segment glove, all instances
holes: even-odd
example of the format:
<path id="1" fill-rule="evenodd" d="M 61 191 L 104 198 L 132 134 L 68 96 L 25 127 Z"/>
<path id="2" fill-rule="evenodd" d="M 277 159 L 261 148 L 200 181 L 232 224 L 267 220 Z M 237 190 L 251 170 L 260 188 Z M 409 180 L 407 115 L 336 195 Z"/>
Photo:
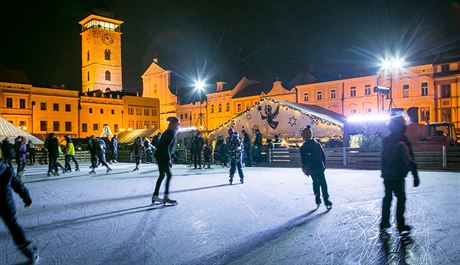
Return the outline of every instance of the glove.
<path id="1" fill-rule="evenodd" d="M 30 206 L 32 203 L 32 199 L 29 197 L 23 199 L 24 205 L 25 208 Z"/>
<path id="2" fill-rule="evenodd" d="M 172 167 L 172 161 L 170 161 L 172 160 L 168 161 L 168 165 L 171 169 Z"/>
<path id="3" fill-rule="evenodd" d="M 414 187 L 418 187 L 420 184 L 420 180 L 417 174 L 415 174 L 414 177 Z"/>

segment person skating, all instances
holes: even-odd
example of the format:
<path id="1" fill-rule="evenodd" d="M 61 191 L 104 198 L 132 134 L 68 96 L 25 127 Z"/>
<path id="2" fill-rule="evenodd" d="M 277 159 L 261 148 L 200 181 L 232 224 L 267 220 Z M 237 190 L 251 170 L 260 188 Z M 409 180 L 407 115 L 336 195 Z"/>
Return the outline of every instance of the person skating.
<path id="1" fill-rule="evenodd" d="M 95 149 L 96 144 L 96 140 L 94 136 L 92 135 L 91 135 L 88 140 L 88 143 L 87 148 L 90 154 L 90 158 L 91 164 L 90 168 L 93 169 L 89 172 L 91 173 L 95 173 L 95 169 L 97 166 L 97 162 L 96 147 Z"/>
<path id="2" fill-rule="evenodd" d="M 75 157 L 75 148 L 73 143 L 70 137 L 70 135 L 66 135 L 65 138 L 66 143 L 65 154 L 65 171 L 67 172 L 71 172 L 71 168 L 70 161 L 71 160 L 74 162 L 75 166 L 75 171 L 79 171 L 79 165 Z"/>
<path id="3" fill-rule="evenodd" d="M 13 167 L 12 162 L 12 160 L 14 156 L 14 145 L 10 142 L 9 142 L 8 138 L 4 138 L 2 142 L 1 149 L 3 156 L 3 158 L 5 162 L 8 166 L 12 168 Z"/>
<path id="4" fill-rule="evenodd" d="M 201 159 L 201 155 L 204 143 L 204 141 L 199 131 L 197 131 L 195 136 L 193 137 L 192 142 L 192 157 L 194 165 L 194 169 L 198 169 L 197 168 L 198 165 L 200 169 L 202 168 Z"/>
<path id="5" fill-rule="evenodd" d="M 26 162 L 27 148 L 26 144 L 26 140 L 24 137 L 20 136 L 18 138 L 18 147 L 16 153 L 17 151 L 16 157 L 17 155 L 17 173 L 19 177 L 22 177 L 23 173 L 24 174 Z"/>
<path id="6" fill-rule="evenodd" d="M 49 136 L 46 147 L 48 151 L 48 171 L 47 175 L 49 176 L 53 175 L 57 176 L 59 175 L 58 171 L 58 167 L 57 160 L 59 156 L 59 144 L 57 138 L 56 138 L 54 133 L 50 133 Z"/>
<path id="7" fill-rule="evenodd" d="M 160 132 L 158 132 L 158 134 L 154 136 L 151 142 L 151 145 L 156 149 L 157 149 L 159 142 L 161 138 L 162 133 Z"/>
<path id="8" fill-rule="evenodd" d="M 135 171 L 139 170 L 139 166 L 141 159 L 142 154 L 144 153 L 144 146 L 141 138 L 139 137 L 137 137 L 133 144 L 131 153 L 133 154 L 135 161 L 136 167 L 132 170 Z"/>
<path id="9" fill-rule="evenodd" d="M 10 232 L 16 245 L 19 249 L 29 260 L 30 264 L 35 264 L 39 258 L 37 249 L 26 237 L 23 230 L 17 221 L 15 205 L 12 192 L 12 189 L 20 196 L 24 203 L 24 207 L 28 207 L 33 203 L 27 189 L 21 181 L 21 180 L 15 173 L 13 168 L 8 166 L 0 153 L 0 215 L 3 221 Z"/>
<path id="10" fill-rule="evenodd" d="M 30 165 L 34 165 L 36 160 L 36 147 L 32 140 L 29 140 L 27 146 L 27 151 Z"/>
<path id="11" fill-rule="evenodd" d="M 114 135 L 111 140 L 110 145 L 112 152 L 112 157 L 111 162 L 114 163 L 118 163 L 118 140 L 117 135 Z"/>
<path id="12" fill-rule="evenodd" d="M 251 139 L 249 133 L 244 129 L 242 130 L 243 138 L 244 152 L 244 156 L 245 166 L 248 167 L 252 167 L 252 148 Z"/>
<path id="13" fill-rule="evenodd" d="M 145 138 L 143 142 L 145 157 L 145 163 L 151 163 L 153 162 L 152 155 L 152 151 L 153 149 L 151 143 L 148 138 L 149 137 L 145 137 Z"/>
<path id="14" fill-rule="evenodd" d="M 157 180 L 154 192 L 152 196 L 152 203 L 158 202 L 169 203 L 176 203 L 178 202 L 169 198 L 169 188 L 170 182 L 172 175 L 171 171 L 173 150 L 175 142 L 176 136 L 180 123 L 179 119 L 176 117 L 169 117 L 167 120 L 169 124 L 167 129 L 162 135 L 157 149 L 154 154 L 158 165 L 159 171 L 159 176 Z M 166 174 L 166 184 L 164 196 L 163 200 L 159 199 L 159 194 L 160 186 Z"/>
<path id="15" fill-rule="evenodd" d="M 240 183 L 243 184 L 244 182 L 244 175 L 242 169 L 242 155 L 244 152 L 244 147 L 242 142 L 237 132 L 233 131 L 232 127 L 228 130 L 229 134 L 228 141 L 228 146 L 230 158 L 229 184 L 233 184 L 233 179 L 236 169 L 238 170 L 238 174 L 240 178 Z"/>
<path id="16" fill-rule="evenodd" d="M 259 163 L 261 162 L 262 150 L 263 142 L 262 135 L 259 129 L 256 129 L 255 131 L 256 137 L 255 135 L 254 146 L 254 162 Z"/>
<path id="17" fill-rule="evenodd" d="M 211 162 L 212 152 L 211 147 L 207 144 L 205 143 L 203 148 L 204 168 L 206 168 L 210 169 L 211 167 Z"/>
<path id="18" fill-rule="evenodd" d="M 109 173 L 112 170 L 106 162 L 105 160 L 103 147 L 99 139 L 95 138 L 92 142 L 93 147 L 95 154 L 96 157 L 99 162 L 107 168 L 107 171 L 105 172 Z M 92 169 L 90 172 L 91 174 L 95 174 L 95 169 L 97 166 L 95 162 L 93 165 L 93 159 L 92 161 Z"/>
<path id="19" fill-rule="evenodd" d="M 390 135 L 384 138 L 382 144 L 382 158 L 381 169 L 385 193 L 382 204 L 382 218 L 380 224 L 380 230 L 384 232 L 391 227 L 390 220 L 390 213 L 392 198 L 394 193 L 397 199 L 396 216 L 398 231 L 402 234 L 411 230 L 411 227 L 406 224 L 404 216 L 406 199 L 405 188 L 405 178 L 410 170 L 414 178 L 414 187 L 418 187 L 420 183 L 417 167 L 411 145 L 409 140 L 405 134 L 406 126 L 403 116 L 393 116 L 389 122 Z"/>
<path id="20" fill-rule="evenodd" d="M 312 180 L 314 194 L 317 207 L 321 204 L 321 191 L 325 206 L 329 209 L 332 207 L 332 203 L 329 199 L 328 189 L 326 180 L 324 172 L 326 168 L 326 160 L 324 151 L 320 143 L 312 138 L 313 133 L 310 125 L 302 130 L 301 135 L 304 140 L 304 144 L 300 148 L 300 153 L 302 165 L 302 169 L 305 175 L 311 176 Z"/>

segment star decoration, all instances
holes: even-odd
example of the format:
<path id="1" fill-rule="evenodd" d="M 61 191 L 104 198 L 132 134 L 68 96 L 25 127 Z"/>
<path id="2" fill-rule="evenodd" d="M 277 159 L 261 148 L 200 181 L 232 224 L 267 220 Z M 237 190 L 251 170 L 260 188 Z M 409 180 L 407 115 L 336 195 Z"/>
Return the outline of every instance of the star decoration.
<path id="1" fill-rule="evenodd" d="M 262 106 L 260 104 L 257 108 L 257 109 L 260 113 L 262 110 Z"/>
<path id="2" fill-rule="evenodd" d="M 251 120 L 252 117 L 250 113 L 249 112 L 246 116 L 247 121 L 248 120 Z"/>
<path id="3" fill-rule="evenodd" d="M 293 116 L 289 118 L 289 122 L 287 123 L 289 123 L 291 127 L 296 125 L 296 123 L 297 119 Z"/>

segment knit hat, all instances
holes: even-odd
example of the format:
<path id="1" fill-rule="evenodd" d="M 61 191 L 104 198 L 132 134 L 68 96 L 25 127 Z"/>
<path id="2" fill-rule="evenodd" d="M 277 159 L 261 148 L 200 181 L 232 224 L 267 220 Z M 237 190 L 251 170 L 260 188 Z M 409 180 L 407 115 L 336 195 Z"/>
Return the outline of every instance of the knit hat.
<path id="1" fill-rule="evenodd" d="M 179 123 L 179 119 L 177 117 L 171 116 L 172 117 L 168 117 L 167 120 L 169 123 L 170 124 L 174 124 Z"/>
<path id="2" fill-rule="evenodd" d="M 302 130 L 301 135 L 304 140 L 308 140 L 312 139 L 312 130 L 310 125 L 306 125 L 308 126 L 306 127 Z"/>

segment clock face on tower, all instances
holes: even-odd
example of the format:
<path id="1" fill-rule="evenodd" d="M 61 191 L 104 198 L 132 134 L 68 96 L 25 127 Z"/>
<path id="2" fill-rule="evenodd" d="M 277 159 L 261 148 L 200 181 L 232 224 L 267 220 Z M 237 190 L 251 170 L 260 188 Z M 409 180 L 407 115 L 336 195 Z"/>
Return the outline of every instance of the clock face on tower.
<path id="1" fill-rule="evenodd" d="M 111 45 L 114 41 L 112 36 L 108 34 L 104 34 L 102 37 L 102 39 L 103 43 L 107 45 Z"/>

